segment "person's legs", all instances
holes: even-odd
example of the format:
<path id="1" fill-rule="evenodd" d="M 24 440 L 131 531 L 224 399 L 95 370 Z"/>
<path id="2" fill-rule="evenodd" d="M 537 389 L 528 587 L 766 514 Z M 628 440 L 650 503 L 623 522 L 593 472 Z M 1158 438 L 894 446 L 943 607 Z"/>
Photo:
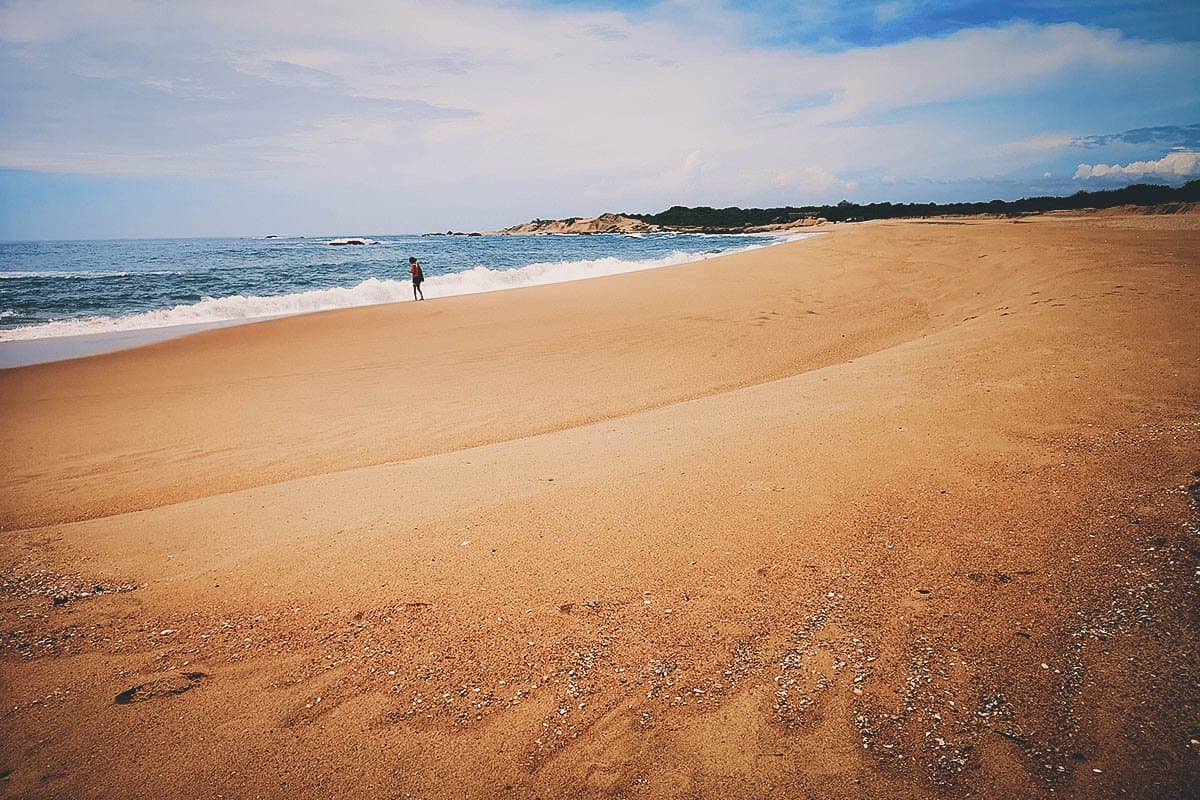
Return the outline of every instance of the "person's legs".
<path id="1" fill-rule="evenodd" d="M 418 294 L 419 288 L 418 284 L 415 280 L 413 283 L 413 289 L 414 301 L 418 300 Z"/>
<path id="2" fill-rule="evenodd" d="M 423 295 L 423 291 L 421 287 L 421 282 L 416 283 L 416 291 L 420 296 L 420 300 L 424 299 Z"/>

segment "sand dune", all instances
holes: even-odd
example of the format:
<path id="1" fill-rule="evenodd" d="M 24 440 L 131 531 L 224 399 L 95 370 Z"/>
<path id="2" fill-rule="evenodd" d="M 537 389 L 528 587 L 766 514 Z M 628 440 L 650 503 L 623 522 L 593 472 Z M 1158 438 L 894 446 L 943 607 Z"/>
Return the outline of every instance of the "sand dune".
<path id="1" fill-rule="evenodd" d="M 569 284 L 311 315 L 201 334 L 124 353 L 0 372 L 3 611 L 2 791 L 13 796 L 1016 797 L 1185 796 L 1197 788 L 1195 545 L 1200 394 L 1199 220 L 1193 215 L 882 223 L 838 227 L 815 239 L 692 264 Z"/>

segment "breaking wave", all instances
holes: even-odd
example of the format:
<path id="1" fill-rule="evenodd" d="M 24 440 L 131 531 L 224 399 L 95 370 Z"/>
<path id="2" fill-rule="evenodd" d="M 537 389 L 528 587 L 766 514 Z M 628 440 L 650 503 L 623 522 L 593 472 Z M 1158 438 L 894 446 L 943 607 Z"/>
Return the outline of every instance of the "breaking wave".
<path id="1" fill-rule="evenodd" d="M 192 304 L 177 305 L 171 308 L 116 317 L 105 316 L 53 321 L 0 331 L 0 341 L 23 341 L 54 337 L 102 334 L 179 326 L 225 324 L 345 308 L 412 300 L 410 281 L 370 278 L 353 286 L 312 290 L 274 296 L 238 295 L 204 299 Z M 730 250 L 710 253 L 689 253 L 676 251 L 659 258 L 639 260 L 624 260 L 612 257 L 589 260 L 547 262 L 500 270 L 479 266 L 461 272 L 429 276 L 422 287 L 429 298 L 470 294 L 577 280 L 657 268 L 701 260 L 737 251 Z M 780 241 L 780 236 L 767 242 L 741 249 L 756 249 Z"/>

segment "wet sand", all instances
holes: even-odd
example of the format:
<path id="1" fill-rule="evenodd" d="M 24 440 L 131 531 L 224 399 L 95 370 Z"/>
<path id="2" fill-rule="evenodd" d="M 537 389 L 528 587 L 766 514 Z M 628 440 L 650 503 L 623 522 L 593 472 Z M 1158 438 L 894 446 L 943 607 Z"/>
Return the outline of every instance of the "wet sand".
<path id="1" fill-rule="evenodd" d="M 1200 453 L 1200 295 L 1197 290 L 1200 215 L 890 222 L 835 227 L 816 239 L 671 268 L 521 290 L 333 312 L 230 328 L 93 358 L 0 371 L 0 714 L 0 790 L 9 796 L 764 797 L 1187 797 L 1200 787 L 1196 581 Z"/>

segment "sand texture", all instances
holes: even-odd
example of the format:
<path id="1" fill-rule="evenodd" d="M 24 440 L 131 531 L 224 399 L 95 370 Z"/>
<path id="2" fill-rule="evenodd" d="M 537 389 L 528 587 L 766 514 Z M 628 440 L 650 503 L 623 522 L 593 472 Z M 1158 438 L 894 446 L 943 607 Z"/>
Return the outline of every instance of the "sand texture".
<path id="1" fill-rule="evenodd" d="M 270 797 L 1177 798 L 1200 791 L 1197 558 L 1200 512 L 1200 214 L 838 224 L 814 239 L 692 264 L 567 284 L 333 312 L 220 330 L 106 356 L 0 371 L 0 792 L 9 797 Z"/>

